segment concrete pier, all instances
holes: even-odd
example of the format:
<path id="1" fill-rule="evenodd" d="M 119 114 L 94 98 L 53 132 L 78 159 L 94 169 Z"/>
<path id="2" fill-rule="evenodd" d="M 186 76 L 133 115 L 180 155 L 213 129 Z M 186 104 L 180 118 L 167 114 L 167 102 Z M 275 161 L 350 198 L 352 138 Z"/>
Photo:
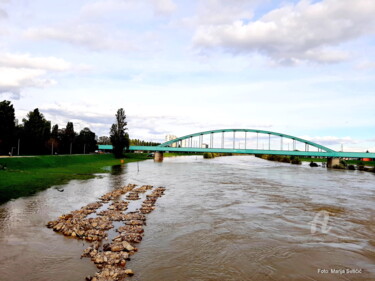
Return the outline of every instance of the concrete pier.
<path id="1" fill-rule="evenodd" d="M 163 152 L 155 152 L 154 155 L 154 161 L 157 162 L 163 162 Z"/>
<path id="2" fill-rule="evenodd" d="M 332 168 L 336 165 L 340 165 L 340 158 L 338 158 L 328 157 L 327 160 L 327 168 Z"/>

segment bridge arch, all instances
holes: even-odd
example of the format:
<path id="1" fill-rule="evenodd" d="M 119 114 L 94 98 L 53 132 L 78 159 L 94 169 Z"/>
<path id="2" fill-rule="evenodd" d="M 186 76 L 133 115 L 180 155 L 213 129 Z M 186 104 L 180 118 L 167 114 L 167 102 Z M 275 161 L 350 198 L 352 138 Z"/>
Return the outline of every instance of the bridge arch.
<path id="1" fill-rule="evenodd" d="M 236 132 L 245 132 L 265 134 L 271 136 L 271 135 L 289 139 L 310 145 L 319 149 L 323 151 L 330 152 L 335 152 L 335 151 L 329 148 L 324 146 L 304 139 L 286 134 L 275 132 L 265 130 L 249 129 L 219 129 L 217 130 L 213 130 L 200 132 L 187 135 L 168 141 L 163 143 L 158 146 L 161 147 L 168 147 L 175 143 L 195 137 L 217 133 Z"/>

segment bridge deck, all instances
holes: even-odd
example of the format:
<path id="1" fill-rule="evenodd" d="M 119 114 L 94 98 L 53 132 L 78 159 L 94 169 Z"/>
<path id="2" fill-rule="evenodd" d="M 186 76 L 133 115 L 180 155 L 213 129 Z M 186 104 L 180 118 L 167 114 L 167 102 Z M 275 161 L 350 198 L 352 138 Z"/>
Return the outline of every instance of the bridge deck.
<path id="1" fill-rule="evenodd" d="M 244 149 L 210 148 L 183 147 L 171 147 L 149 146 L 131 146 L 128 148 L 132 151 L 154 151 L 167 152 L 195 152 L 202 153 L 206 152 L 217 153 L 224 153 L 247 154 L 268 154 L 273 155 L 306 156 L 335 157 L 350 158 L 375 158 L 375 153 L 357 152 L 328 152 L 306 151 L 275 150 Z M 112 145 L 98 145 L 99 149 L 104 150 L 112 150 Z"/>

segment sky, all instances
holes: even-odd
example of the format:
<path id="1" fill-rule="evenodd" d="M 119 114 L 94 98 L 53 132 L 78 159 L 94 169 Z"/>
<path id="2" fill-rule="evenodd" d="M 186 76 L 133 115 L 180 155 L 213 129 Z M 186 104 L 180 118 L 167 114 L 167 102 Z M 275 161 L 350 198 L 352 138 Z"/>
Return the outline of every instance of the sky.
<path id="1" fill-rule="evenodd" d="M 0 100 L 11 100 L 20 123 L 29 111 L 38 108 L 50 122 L 64 128 L 68 121 L 74 122 L 76 132 L 87 126 L 99 136 L 108 135 L 111 124 L 115 122 L 115 112 L 122 107 L 126 112 L 130 137 L 162 142 L 167 134 L 181 136 L 207 130 L 230 128 L 260 129 L 284 133 L 311 140 L 334 149 L 343 147 L 345 151 L 375 151 L 375 0 L 274 1 L 270 0 L 73 0 L 56 1 L 38 0 L 0 0 Z"/>

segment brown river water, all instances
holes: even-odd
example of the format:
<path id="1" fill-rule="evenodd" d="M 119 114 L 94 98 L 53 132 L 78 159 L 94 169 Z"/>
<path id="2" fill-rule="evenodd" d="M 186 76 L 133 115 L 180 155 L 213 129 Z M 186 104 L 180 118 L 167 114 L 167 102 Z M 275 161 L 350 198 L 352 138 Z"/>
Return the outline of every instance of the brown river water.
<path id="1" fill-rule="evenodd" d="M 306 164 L 299 166 L 270 162 L 249 156 L 224 157 L 212 159 L 191 156 L 187 157 L 165 158 L 163 163 L 155 163 L 151 160 L 110 168 L 112 173 L 99 175 L 93 179 L 81 181 L 74 180 L 60 187 L 65 192 L 60 192 L 54 187 L 30 197 L 14 200 L 0 206 L 0 281 L 83 281 L 87 275 L 92 275 L 98 270 L 88 258 L 80 259 L 82 252 L 89 244 L 80 240 L 65 237 L 45 227 L 47 222 L 95 201 L 105 193 L 130 183 L 167 187 L 166 194 L 157 201 L 155 211 L 148 215 L 143 241 L 137 246 L 139 250 L 126 265 L 136 273 L 128 280 L 139 281 L 174 281 L 193 280 L 202 281 L 225 280 L 375 280 L 375 175 L 371 173 L 352 171 L 328 170 L 324 168 L 311 168 Z"/>

